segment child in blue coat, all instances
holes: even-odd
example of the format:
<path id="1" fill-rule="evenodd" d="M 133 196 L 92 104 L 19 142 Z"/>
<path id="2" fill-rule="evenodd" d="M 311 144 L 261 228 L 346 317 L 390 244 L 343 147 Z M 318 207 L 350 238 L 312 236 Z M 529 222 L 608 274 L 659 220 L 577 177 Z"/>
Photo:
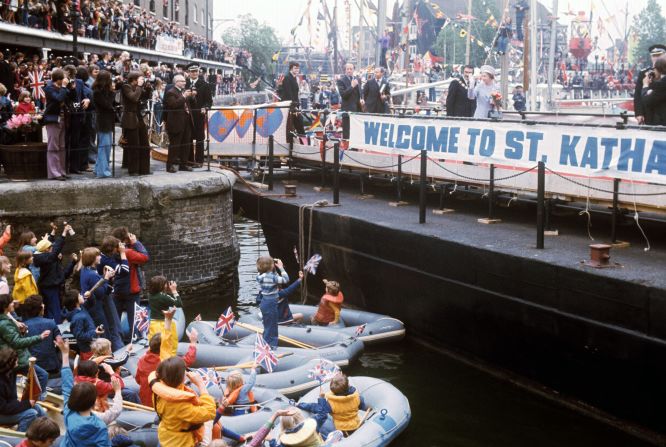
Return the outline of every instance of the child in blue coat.
<path id="1" fill-rule="evenodd" d="M 96 328 L 92 319 L 87 310 L 81 307 L 84 302 L 83 296 L 74 290 L 69 290 L 65 296 L 63 304 L 67 310 L 66 318 L 70 323 L 70 330 L 76 339 L 80 357 L 83 360 L 89 360 L 93 354 L 91 347 L 91 342 L 96 338 L 104 334 L 104 330 L 101 326 Z"/>
<path id="2" fill-rule="evenodd" d="M 284 268 L 281 260 L 264 255 L 257 260 L 257 267 L 258 273 L 256 280 L 260 287 L 262 298 L 260 305 L 264 329 L 263 337 L 268 345 L 273 349 L 277 349 L 278 343 L 278 286 L 289 283 L 289 277 Z"/>

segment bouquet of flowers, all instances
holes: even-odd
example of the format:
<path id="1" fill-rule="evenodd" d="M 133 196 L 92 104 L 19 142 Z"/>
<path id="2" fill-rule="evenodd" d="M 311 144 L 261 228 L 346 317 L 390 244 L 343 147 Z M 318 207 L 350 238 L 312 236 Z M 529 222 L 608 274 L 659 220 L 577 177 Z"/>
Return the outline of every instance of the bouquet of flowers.
<path id="1" fill-rule="evenodd" d="M 500 92 L 496 91 L 494 91 L 491 95 L 492 104 L 494 108 L 498 110 L 502 108 L 502 104 L 503 98 Z"/>
<path id="2" fill-rule="evenodd" d="M 30 114 L 21 114 L 19 115 L 14 115 L 7 121 L 6 126 L 8 130 L 15 132 L 24 134 L 29 133 L 35 131 L 38 125 L 37 118 L 33 118 Z"/>

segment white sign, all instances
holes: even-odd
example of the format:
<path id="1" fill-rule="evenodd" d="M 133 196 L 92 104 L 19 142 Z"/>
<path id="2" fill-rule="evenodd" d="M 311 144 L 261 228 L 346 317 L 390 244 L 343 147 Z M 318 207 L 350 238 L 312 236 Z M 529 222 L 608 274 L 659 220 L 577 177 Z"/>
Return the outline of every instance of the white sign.
<path id="1" fill-rule="evenodd" d="M 173 37 L 167 36 L 158 35 L 156 39 L 156 44 L 155 51 L 162 52 L 182 56 L 184 48 L 184 43 L 182 39 L 178 39 Z"/>
<path id="2" fill-rule="evenodd" d="M 352 114 L 350 121 L 350 147 L 385 153 L 415 155 L 424 148 L 432 158 L 532 168 L 538 161 L 543 161 L 548 169 L 561 173 L 596 178 L 612 178 L 666 184 L 666 132 L 631 129 L 617 129 L 605 127 L 586 127 L 545 124 L 530 125 L 522 123 L 494 121 L 453 120 L 426 118 L 402 118 Z"/>

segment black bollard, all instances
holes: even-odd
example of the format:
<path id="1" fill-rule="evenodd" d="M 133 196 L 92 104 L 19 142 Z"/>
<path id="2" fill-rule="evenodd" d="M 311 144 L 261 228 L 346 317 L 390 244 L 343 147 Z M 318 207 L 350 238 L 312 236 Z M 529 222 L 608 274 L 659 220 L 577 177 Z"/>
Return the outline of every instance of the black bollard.
<path id="1" fill-rule="evenodd" d="M 488 203 L 489 203 L 488 218 L 489 221 L 494 219 L 494 180 L 495 168 L 494 164 L 490 164 L 489 178 L 489 182 Z"/>
<path id="2" fill-rule="evenodd" d="M 339 158 L 340 151 L 339 142 L 334 143 L 334 154 L 333 177 L 333 203 L 337 205 L 340 201 L 339 200 L 340 191 L 339 178 L 339 168 L 340 156 Z"/>
<path id="3" fill-rule="evenodd" d="M 116 135 L 115 130 L 115 126 L 113 126 L 112 135 L 112 177 L 115 177 L 115 162 L 116 156 L 115 158 L 116 152 L 116 144 L 115 137 Z"/>
<path id="4" fill-rule="evenodd" d="M 538 174 L 537 197 L 537 239 L 536 248 L 540 250 L 544 248 L 545 214 L 545 164 L 541 160 L 538 164 Z"/>
<path id="5" fill-rule="evenodd" d="M 322 162 L 321 173 L 321 187 L 323 190 L 326 186 L 326 145 L 328 140 L 327 136 L 325 132 L 322 138 L 323 140 Z"/>
<path id="6" fill-rule="evenodd" d="M 402 155 L 398 155 L 398 163 L 397 184 L 397 199 L 398 203 L 402 202 Z"/>
<path id="7" fill-rule="evenodd" d="M 269 134 L 268 141 L 268 190 L 273 191 L 273 174 L 274 152 L 274 136 Z"/>
<path id="8" fill-rule="evenodd" d="M 427 175 L 427 150 L 421 150 L 420 180 L 419 203 L 419 223 L 423 225 L 426 221 L 426 197 Z"/>

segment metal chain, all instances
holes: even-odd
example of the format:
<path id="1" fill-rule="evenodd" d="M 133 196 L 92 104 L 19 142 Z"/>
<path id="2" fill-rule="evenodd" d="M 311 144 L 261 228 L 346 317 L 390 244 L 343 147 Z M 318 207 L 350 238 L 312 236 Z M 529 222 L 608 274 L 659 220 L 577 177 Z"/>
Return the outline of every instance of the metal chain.
<path id="1" fill-rule="evenodd" d="M 616 193 L 612 190 L 608 190 L 596 187 L 593 187 L 569 178 L 547 167 L 545 167 L 545 170 L 565 180 L 575 184 L 579 186 L 600 192 L 605 193 L 612 194 Z M 632 193 L 622 192 L 618 191 L 618 195 L 633 196 L 653 196 L 666 195 L 666 192 L 652 193 Z"/>
<path id="2" fill-rule="evenodd" d="M 399 162 L 395 164 L 383 166 L 375 166 L 365 163 L 353 158 L 353 157 L 349 155 L 349 151 L 345 151 L 344 154 L 347 157 L 351 160 L 365 167 L 379 169 L 383 169 L 396 167 L 401 165 L 401 163 L 404 164 L 416 158 L 420 157 L 420 153 L 408 159 L 401 162 Z"/>
<path id="3" fill-rule="evenodd" d="M 484 179 L 471 177 L 463 175 L 448 169 L 438 162 L 434 160 L 430 159 L 434 164 L 438 166 L 442 169 L 449 173 L 461 178 L 471 181 L 480 182 L 490 182 L 490 178 Z M 494 182 L 508 180 L 523 175 L 536 169 L 538 165 L 533 166 L 533 167 L 521 172 L 507 176 L 493 179 Z"/>

